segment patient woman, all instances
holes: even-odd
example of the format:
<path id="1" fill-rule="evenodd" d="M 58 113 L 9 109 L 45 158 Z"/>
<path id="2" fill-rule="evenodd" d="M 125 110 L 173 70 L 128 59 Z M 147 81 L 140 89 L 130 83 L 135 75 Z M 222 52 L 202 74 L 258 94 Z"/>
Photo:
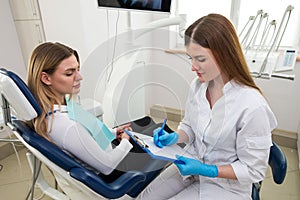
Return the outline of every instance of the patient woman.
<path id="1" fill-rule="evenodd" d="M 59 43 L 46 42 L 36 47 L 32 53 L 29 64 L 28 70 L 27 83 L 29 88 L 40 105 L 43 113 L 30 122 L 31 126 L 42 136 L 73 155 L 99 172 L 104 179 L 109 182 L 114 180 L 120 176 L 124 171 L 136 169 L 137 165 L 132 166 L 132 161 L 119 163 L 128 155 L 133 146 L 128 135 L 122 130 L 130 128 L 130 124 L 123 125 L 113 130 L 108 134 L 114 134 L 118 141 L 118 145 L 114 146 L 109 143 L 106 147 L 101 146 L 105 140 L 104 136 L 100 138 L 100 145 L 97 143 L 85 126 L 80 123 L 75 119 L 70 119 L 69 115 L 70 113 L 69 107 L 66 105 L 69 100 L 69 96 L 75 96 L 79 93 L 81 84 L 82 77 L 79 72 L 80 68 L 80 63 L 78 53 L 71 48 Z M 143 159 L 147 160 L 148 158 L 144 156 L 132 155 L 137 159 Z M 86 121 L 96 120 L 92 118 Z"/>

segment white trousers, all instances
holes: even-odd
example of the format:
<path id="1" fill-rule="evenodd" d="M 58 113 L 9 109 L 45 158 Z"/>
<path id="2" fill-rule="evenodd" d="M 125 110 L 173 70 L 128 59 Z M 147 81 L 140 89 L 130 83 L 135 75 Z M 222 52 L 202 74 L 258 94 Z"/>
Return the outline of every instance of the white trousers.
<path id="1" fill-rule="evenodd" d="M 184 199 L 193 200 L 199 199 L 199 181 L 198 176 L 191 176 L 185 177 L 181 176 L 176 166 L 173 164 L 165 170 L 153 181 L 146 187 L 146 189 L 135 199 L 140 200 L 168 200 L 166 199 L 175 200 L 180 200 Z"/>

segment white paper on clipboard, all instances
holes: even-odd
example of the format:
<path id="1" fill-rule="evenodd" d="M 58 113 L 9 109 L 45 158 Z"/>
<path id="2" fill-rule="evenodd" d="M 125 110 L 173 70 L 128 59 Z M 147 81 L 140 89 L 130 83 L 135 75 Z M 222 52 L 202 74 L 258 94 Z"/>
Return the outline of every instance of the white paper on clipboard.
<path id="1" fill-rule="evenodd" d="M 153 137 L 139 133 L 126 131 L 127 134 L 131 134 L 131 136 L 136 136 L 141 139 L 143 140 L 143 142 L 149 147 L 144 148 L 146 151 L 146 152 L 154 155 L 154 158 L 168 161 L 173 162 L 177 160 L 176 155 L 178 155 L 193 158 L 193 156 L 186 151 L 186 150 L 175 144 L 176 145 L 169 146 L 165 146 L 162 148 L 157 147 L 154 143 L 153 141 Z M 148 149 L 149 152 L 147 152 Z"/>

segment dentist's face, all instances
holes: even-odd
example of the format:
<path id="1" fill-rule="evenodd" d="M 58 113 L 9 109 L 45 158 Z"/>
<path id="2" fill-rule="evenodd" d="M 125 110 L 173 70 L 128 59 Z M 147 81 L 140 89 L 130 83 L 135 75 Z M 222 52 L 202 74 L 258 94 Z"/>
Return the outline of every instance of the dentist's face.
<path id="1" fill-rule="evenodd" d="M 75 94 L 79 93 L 80 89 L 80 82 L 82 79 L 82 77 L 79 72 L 79 64 L 77 61 L 76 57 L 73 55 L 65 59 L 58 65 L 56 70 L 54 73 L 50 75 L 43 72 L 44 74 L 42 75 L 46 76 L 46 81 L 45 83 L 45 76 L 44 78 L 43 82 L 48 85 L 51 89 L 57 96 L 63 100 L 66 94 Z"/>
<path id="2" fill-rule="evenodd" d="M 191 42 L 186 48 L 187 52 L 187 55 L 190 57 L 192 65 L 192 71 L 195 71 L 198 77 L 201 82 L 206 82 L 220 78 L 221 74 L 218 66 L 212 53 L 210 49 L 205 48 L 195 43 Z"/>

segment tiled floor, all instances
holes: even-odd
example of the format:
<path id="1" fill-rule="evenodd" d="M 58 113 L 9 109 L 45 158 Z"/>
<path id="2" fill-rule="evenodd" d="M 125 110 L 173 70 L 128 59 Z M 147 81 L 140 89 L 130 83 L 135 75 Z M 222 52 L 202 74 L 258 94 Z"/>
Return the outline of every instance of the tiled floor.
<path id="1" fill-rule="evenodd" d="M 18 152 L 20 162 L 19 163 L 16 154 L 14 154 L 0 161 L 0 199 L 18 200 L 25 199 L 26 195 L 27 195 L 31 185 L 31 174 L 29 166 L 27 162 L 26 155 L 26 149 L 24 148 Z M 261 193 L 261 200 L 300 200 L 300 176 L 298 166 L 299 161 L 297 151 L 294 149 L 283 147 L 281 147 L 285 154 L 287 158 L 288 164 L 288 169 L 286 179 L 282 185 L 277 185 L 273 182 L 272 177 L 269 170 L 268 170 L 266 179 L 264 180 Z M 42 194 L 38 188 L 35 188 L 35 199 L 50 200 L 50 198 Z M 51 174 L 47 168 L 43 166 L 42 169 L 46 174 L 46 176 L 49 181 L 51 185 L 54 185 L 54 180 Z M 169 124 L 171 127 L 177 124 Z"/>
<path id="2" fill-rule="evenodd" d="M 24 148 L 18 152 L 19 162 L 16 154 L 12 154 L 12 155 L 0 161 L 2 169 L 0 172 L 0 199 L 7 200 L 5 199 L 18 200 L 25 199 L 30 189 L 31 185 L 32 175 L 27 161 L 26 154 L 27 150 Z M 50 200 L 50 198 L 45 195 L 44 196 L 36 186 L 35 189 L 35 199 Z M 47 175 L 47 180 L 49 180 L 50 184 L 54 186 L 54 180 L 48 170 L 42 164 L 42 169 Z"/>

